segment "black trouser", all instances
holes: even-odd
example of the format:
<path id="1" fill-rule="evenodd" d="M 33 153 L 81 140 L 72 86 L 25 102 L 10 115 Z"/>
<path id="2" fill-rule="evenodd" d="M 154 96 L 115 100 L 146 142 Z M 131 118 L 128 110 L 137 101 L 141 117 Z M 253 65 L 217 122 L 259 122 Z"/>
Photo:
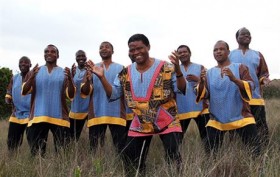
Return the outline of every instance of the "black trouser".
<path id="1" fill-rule="evenodd" d="M 195 121 L 199 131 L 201 139 L 204 144 L 204 146 L 207 140 L 207 136 L 206 125 L 208 122 L 210 117 L 209 114 L 203 114 L 193 119 Z M 184 136 L 184 135 L 186 132 L 188 128 L 189 124 L 192 119 L 187 119 L 183 120 L 180 120 L 180 123 L 182 128 L 182 132 L 180 140 L 180 144 L 182 143 Z"/>
<path id="2" fill-rule="evenodd" d="M 80 137 L 82 130 L 87 119 L 88 118 L 82 119 L 74 119 L 70 118 L 70 136 L 71 140 L 73 140 L 78 141 Z"/>
<path id="3" fill-rule="evenodd" d="M 138 168 L 138 164 L 139 166 L 139 170 L 140 174 L 145 174 L 145 163 L 147 156 L 150 144 L 153 136 L 146 136 L 142 137 L 128 137 L 127 140 L 126 146 L 124 150 L 124 162 L 126 170 L 127 175 L 130 176 L 135 176 L 135 174 L 134 174 Z M 179 143 L 180 133 L 174 132 L 173 133 L 163 134 L 165 135 L 160 135 L 160 138 L 163 144 L 165 152 L 165 156 L 167 160 L 167 162 L 175 162 L 177 165 L 179 170 L 180 169 L 182 161 L 181 155 L 179 151 Z"/>
<path id="4" fill-rule="evenodd" d="M 90 150 L 95 153 L 97 149 L 100 140 L 100 146 L 103 147 L 105 143 L 105 135 L 107 127 L 108 125 L 110 130 L 114 146 L 119 154 L 120 153 L 121 153 L 123 149 L 125 143 L 126 135 L 126 128 L 125 126 L 110 124 L 99 124 L 101 125 L 96 125 L 89 127 L 89 136 L 90 146 Z"/>
<path id="5" fill-rule="evenodd" d="M 269 132 L 267 123 L 266 118 L 265 106 L 261 105 L 251 105 L 250 108 L 251 108 L 251 112 L 255 118 L 256 122 L 257 131 L 258 133 L 257 137 L 258 137 L 260 142 L 263 147 L 266 147 L 268 145 L 269 141 Z"/>
<path id="6" fill-rule="evenodd" d="M 257 133 L 257 129 L 255 124 L 251 124 L 244 127 L 234 130 L 228 131 L 231 132 L 233 134 L 238 134 L 241 138 L 242 142 L 248 147 L 249 147 L 254 156 L 258 156 L 260 153 L 260 147 L 259 142 L 257 137 L 256 139 Z M 212 152 L 215 154 L 217 153 L 223 142 L 224 136 L 227 131 L 221 131 L 212 127 L 206 127 L 206 129 L 208 133 L 208 140 L 207 147 L 208 145 L 207 151 L 208 153 Z"/>
<path id="7" fill-rule="evenodd" d="M 40 155 L 44 156 L 46 151 L 46 145 L 48 137 L 49 130 L 52 132 L 53 136 L 55 150 L 57 153 L 60 148 L 65 149 L 69 142 L 69 136 L 70 132 L 69 128 L 48 123 L 33 123 L 28 129 L 27 134 L 27 138 L 31 151 L 31 153 L 33 156 L 39 153 Z"/>
<path id="8" fill-rule="evenodd" d="M 21 145 L 23 140 L 24 133 L 27 126 L 27 124 L 22 124 L 11 122 L 10 121 L 9 125 L 7 141 L 8 149 L 9 151 L 13 151 L 18 149 Z"/>

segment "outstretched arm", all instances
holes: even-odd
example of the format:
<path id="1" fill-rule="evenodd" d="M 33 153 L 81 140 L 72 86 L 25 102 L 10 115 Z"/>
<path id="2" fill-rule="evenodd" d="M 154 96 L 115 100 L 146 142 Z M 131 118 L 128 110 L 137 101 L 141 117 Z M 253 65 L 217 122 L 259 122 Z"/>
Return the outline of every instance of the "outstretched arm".
<path id="1" fill-rule="evenodd" d="M 73 99 L 75 94 L 75 86 L 70 70 L 70 68 L 66 67 L 65 66 L 64 73 L 66 78 L 66 82 L 67 94 L 70 99 Z"/>
<path id="2" fill-rule="evenodd" d="M 176 75 L 177 88 L 183 93 L 187 92 L 186 91 L 186 81 L 180 68 L 179 61 L 179 57 L 177 52 L 175 51 L 171 53 L 173 54 L 168 56 L 170 57 L 169 58 L 172 64 L 174 64 L 174 68 Z"/>
<path id="3" fill-rule="evenodd" d="M 103 86 L 107 96 L 108 97 L 110 98 L 112 94 L 112 87 L 111 85 L 107 80 L 104 74 L 104 70 L 102 66 L 101 67 L 94 65 L 94 64 L 90 59 L 87 64 L 91 71 L 93 73 L 99 78 Z"/>
<path id="4" fill-rule="evenodd" d="M 39 68 L 38 64 L 36 64 L 33 69 L 29 72 L 26 78 L 26 80 L 23 84 L 22 89 L 22 95 L 24 95 L 28 94 L 34 84 L 35 78 L 35 77 L 37 74 L 40 68 Z"/>

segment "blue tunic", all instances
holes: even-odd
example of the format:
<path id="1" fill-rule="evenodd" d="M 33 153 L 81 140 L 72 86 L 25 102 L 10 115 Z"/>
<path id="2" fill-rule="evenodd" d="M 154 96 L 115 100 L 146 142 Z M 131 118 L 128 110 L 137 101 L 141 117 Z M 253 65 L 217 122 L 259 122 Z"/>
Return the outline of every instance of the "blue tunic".
<path id="1" fill-rule="evenodd" d="M 86 118 L 88 114 L 89 104 L 90 98 L 88 97 L 83 98 L 81 95 L 81 84 L 86 73 L 86 71 L 87 70 L 83 69 L 82 70 L 78 68 L 76 69 L 76 73 L 74 76 L 73 80 L 76 87 L 76 91 L 75 96 L 71 103 L 71 110 L 69 114 L 69 117 L 75 119 L 82 119 Z"/>
<path id="2" fill-rule="evenodd" d="M 209 121 L 207 125 L 216 128 L 220 130 L 231 130 L 243 127 L 249 124 L 255 124 L 254 118 L 250 112 L 249 104 L 248 103 L 251 97 L 251 89 L 253 86 L 253 82 L 249 75 L 248 68 L 246 71 L 248 72 L 242 72 L 242 75 L 240 71 L 242 65 L 239 63 L 231 63 L 228 67 L 236 78 L 242 80 L 244 85 L 245 91 L 241 91 L 239 87 L 235 83 L 230 80 L 228 76 L 221 76 L 221 68 L 217 67 L 213 67 L 207 71 L 207 92 L 201 92 L 206 94 L 205 98 L 209 98 L 209 110 L 211 119 Z M 245 68 L 245 66 L 242 67 Z"/>
<path id="3" fill-rule="evenodd" d="M 62 126 L 70 127 L 70 124 L 68 116 L 69 113 L 67 108 L 66 101 L 66 85 L 65 83 L 67 79 L 64 74 L 64 69 L 60 67 L 55 67 L 49 74 L 47 66 L 41 66 L 35 78 L 35 87 L 30 90 L 32 94 L 31 105 L 31 113 L 30 120 L 27 126 L 31 126 L 34 122 L 35 123 L 45 122 L 57 125 Z"/>
<path id="4" fill-rule="evenodd" d="M 182 120 L 191 118 L 195 118 L 201 114 L 204 113 L 208 113 L 208 111 L 204 112 L 202 112 L 203 110 L 203 102 L 196 103 L 196 95 L 194 91 L 194 88 L 197 83 L 192 81 L 188 81 L 190 82 L 187 82 L 187 88 L 188 88 L 185 95 L 181 94 L 176 94 L 176 103 L 177 103 L 179 119 Z M 190 74 L 197 76 L 199 79 L 200 77 L 202 65 L 194 63 L 189 63 L 187 71 L 184 66 L 184 65 L 181 64 L 180 67 L 183 74 L 185 78 Z"/>
<path id="5" fill-rule="evenodd" d="M 250 74 L 254 82 L 255 88 L 253 91 L 252 96 L 253 99 L 251 100 L 250 104 L 254 104 L 254 102 L 260 102 L 262 106 L 263 104 L 264 106 L 264 101 L 261 95 L 261 90 L 258 76 L 257 75 L 257 71 L 260 64 L 260 54 L 258 51 L 252 50 L 251 49 L 247 50 L 245 54 L 242 53 L 242 50 L 237 49 L 232 51 L 231 52 L 229 56 L 231 62 L 236 63 L 241 63 L 247 66 L 249 69 Z"/>
<path id="6" fill-rule="evenodd" d="M 27 124 L 29 119 L 30 111 L 31 95 L 27 95 L 25 96 L 21 95 L 22 87 L 22 78 L 21 74 L 16 74 L 13 78 L 11 90 L 8 90 L 7 94 L 6 96 L 10 95 L 12 97 L 13 105 L 14 103 L 14 108 L 11 116 L 9 120 L 11 122 L 22 124 Z"/>
<path id="7" fill-rule="evenodd" d="M 93 92 L 90 104 L 89 113 L 88 127 L 101 124 L 112 124 L 126 126 L 126 118 L 124 100 L 122 99 L 116 100 L 112 102 L 109 102 L 106 93 L 102 84 L 99 78 L 95 75 L 93 75 Z M 98 66 L 102 66 L 104 69 L 104 74 L 108 82 L 112 85 L 114 81 L 114 80 L 119 73 L 124 67 L 123 65 L 117 63 L 112 62 L 106 70 L 106 66 L 101 63 L 95 64 Z"/>

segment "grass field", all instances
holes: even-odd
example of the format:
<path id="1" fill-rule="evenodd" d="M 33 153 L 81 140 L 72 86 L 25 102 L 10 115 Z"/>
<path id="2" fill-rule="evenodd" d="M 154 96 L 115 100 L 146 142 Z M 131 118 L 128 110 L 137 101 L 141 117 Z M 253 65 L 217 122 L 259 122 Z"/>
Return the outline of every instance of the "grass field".
<path id="1" fill-rule="evenodd" d="M 226 136 L 224 144 L 216 159 L 205 156 L 196 127 L 191 123 L 184 140 L 181 150 L 183 161 L 183 169 L 181 174 L 177 174 L 175 167 L 166 164 L 163 158 L 163 149 L 159 139 L 156 135 L 152 141 L 149 152 L 147 162 L 147 176 L 164 177 L 182 176 L 185 177 L 200 177 L 204 176 L 223 177 L 255 177 L 259 176 L 268 177 L 275 177 L 280 176 L 280 120 L 280 100 L 274 99 L 266 100 L 266 107 L 267 117 L 271 135 L 269 147 L 264 150 L 264 154 L 256 159 L 252 158 L 244 149 L 242 144 L 239 139 L 230 142 Z M 73 143 L 67 152 L 54 153 L 54 149 L 52 140 L 52 136 L 49 136 L 47 146 L 47 153 L 45 158 L 37 157 L 33 159 L 30 155 L 29 149 L 25 135 L 23 144 L 17 153 L 13 154 L 9 154 L 7 150 L 6 140 L 7 136 L 8 125 L 8 121 L 0 121 L 0 177 L 94 177 L 102 177 L 115 176 L 119 177 L 124 176 L 123 165 L 119 158 L 116 155 L 112 146 L 111 138 L 109 133 L 107 133 L 107 138 L 105 147 L 99 149 L 95 155 L 90 154 L 88 140 L 88 131 L 85 127 L 79 143 Z"/>

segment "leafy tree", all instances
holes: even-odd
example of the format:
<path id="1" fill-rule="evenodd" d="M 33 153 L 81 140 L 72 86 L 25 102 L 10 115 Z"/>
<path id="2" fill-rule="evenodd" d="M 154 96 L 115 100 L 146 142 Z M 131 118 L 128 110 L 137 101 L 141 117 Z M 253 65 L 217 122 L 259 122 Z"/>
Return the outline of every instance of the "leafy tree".
<path id="1" fill-rule="evenodd" d="M 10 68 L 0 67 L 0 119 L 3 119 L 8 117 L 11 113 L 11 106 L 6 104 L 5 101 L 6 89 L 12 76 L 12 70 L 8 69 Z"/>

